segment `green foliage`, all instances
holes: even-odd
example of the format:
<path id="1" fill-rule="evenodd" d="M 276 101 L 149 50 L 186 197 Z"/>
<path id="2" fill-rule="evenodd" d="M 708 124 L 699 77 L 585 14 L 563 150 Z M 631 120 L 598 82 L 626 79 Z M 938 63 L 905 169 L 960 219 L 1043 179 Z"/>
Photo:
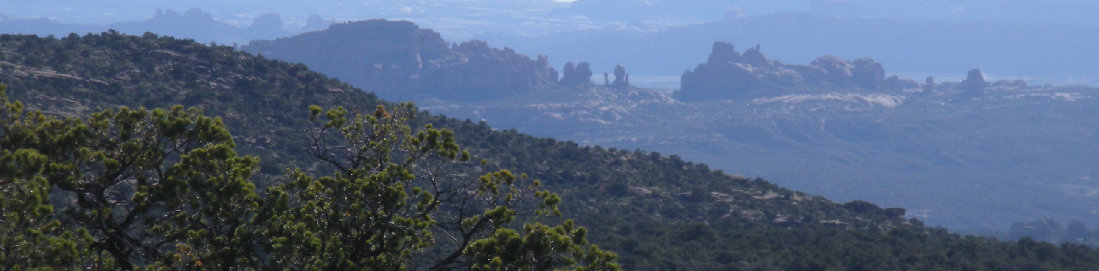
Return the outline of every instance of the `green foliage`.
<path id="1" fill-rule="evenodd" d="M 53 207 L 48 201 L 50 186 L 42 174 L 48 163 L 48 158 L 32 149 L 14 149 L 6 148 L 0 149 L 0 268 L 5 270 L 56 269 L 74 268 L 81 261 L 82 251 L 90 241 L 86 231 L 72 231 L 62 227 L 61 222 L 53 217 Z M 4 138 L 19 128 L 27 117 L 40 117 L 35 114 L 24 114 L 20 103 L 8 103 L 4 90 L 6 86 L 0 83 L 0 104 L 5 105 L 0 114 L 1 124 L 0 138 Z"/>
<path id="2" fill-rule="evenodd" d="M 558 213 L 559 196 L 523 181 L 504 169 L 475 178 L 447 172 L 468 163 L 469 154 L 458 147 L 450 130 L 428 127 L 414 132 L 404 123 L 416 116 L 412 104 L 401 105 L 392 114 L 381 105 L 370 115 L 351 114 L 339 107 L 321 114 L 319 107 L 310 107 L 310 119 L 318 125 L 309 135 L 311 142 L 309 153 L 333 168 L 331 175 L 315 178 L 297 169 L 290 182 L 269 188 L 264 199 L 256 195 L 251 178 L 259 159 L 236 156 L 233 140 L 218 118 L 205 117 L 200 110 L 175 106 L 171 110 L 119 109 L 94 113 L 86 119 L 48 117 L 39 112 L 23 113 L 21 103 L 6 103 L 0 162 L 3 170 L 4 213 L 0 260 L 9 269 L 36 267 L 188 269 L 284 268 L 299 269 L 404 269 L 433 260 L 431 269 L 469 267 L 465 249 L 495 231 L 507 231 L 505 227 L 519 216 Z M 564 227 L 577 245 L 573 255 L 613 267 L 614 254 L 591 247 L 588 256 L 577 249 L 585 243 L 584 230 L 567 222 Z M 64 211 L 56 214 L 47 198 L 50 185 L 57 187 Z M 577 260 L 549 255 L 538 261 L 554 265 L 574 265 Z M 423 253 L 434 245 L 442 254 Z M 80 255 L 95 255 L 94 260 L 78 259 Z M 68 226 L 53 218 L 60 214 Z M 443 234 L 450 238 L 436 238 L 433 234 Z"/>
<path id="3" fill-rule="evenodd" d="M 577 228 L 571 220 L 567 220 L 561 225 L 552 228 L 540 223 L 529 223 L 523 226 L 523 236 L 511 229 L 499 229 L 490 236 L 475 242 L 468 247 L 465 252 L 473 259 L 472 270 L 557 270 L 565 268 L 577 270 L 618 270 L 615 254 L 601 250 L 596 245 L 588 245 L 586 238 L 587 230 L 582 227 Z"/>
<path id="4" fill-rule="evenodd" d="M 464 267 L 470 264 L 462 252 L 477 240 L 505 227 L 521 215 L 558 213 L 556 207 L 560 199 L 550 191 L 536 190 L 534 185 L 523 185 L 507 170 L 491 172 L 476 179 L 448 172 L 468 166 L 469 154 L 456 145 L 453 132 L 428 126 L 415 132 L 405 123 L 417 116 L 412 104 L 401 104 L 391 112 L 379 104 L 372 114 L 353 114 L 342 108 L 325 111 L 316 106 L 309 107 L 310 119 L 317 125 L 309 134 L 309 153 L 332 168 L 330 175 L 316 178 L 298 170 L 290 183 L 273 187 L 266 194 L 272 222 L 265 233 L 271 241 L 272 265 L 297 269 L 401 269 L 413 267 L 434 269 Z M 535 194 L 536 203 L 524 203 L 528 194 Z M 557 258 L 545 258 L 549 262 L 557 262 Z"/>
<path id="5" fill-rule="evenodd" d="M 411 162 L 435 153 L 447 154 L 456 151 L 457 147 L 452 141 L 447 144 L 430 143 L 411 138 L 411 129 L 401 124 L 409 115 L 398 113 L 395 117 L 379 106 L 373 115 L 359 115 L 349 121 L 346 110 L 339 108 L 325 112 L 323 121 L 318 119 L 321 109 L 312 106 L 310 119 L 324 124 L 311 134 L 313 155 L 338 169 L 333 175 L 314 178 L 298 170 L 290 183 L 272 188 L 267 194 L 278 199 L 272 202 L 273 219 L 284 223 L 272 225 L 267 234 L 271 236 L 273 263 L 280 267 L 292 267 L 296 269 L 399 269 L 405 266 L 412 253 L 429 245 L 431 218 L 426 215 L 436 204 L 430 194 L 418 189 L 410 197 L 408 185 L 416 178 L 411 171 Z M 333 146 L 329 133 L 335 133 L 346 141 L 346 145 Z"/>
<path id="6" fill-rule="evenodd" d="M 590 242 L 619 253 L 616 261 L 629 270 L 984 270 L 1099 269 L 1097 250 L 1071 245 L 1059 246 L 1031 241 L 1011 243 L 950 234 L 860 202 L 845 205 L 782 188 L 764 180 L 735 177 L 674 157 L 652 152 L 609 149 L 491 129 L 488 125 L 414 112 L 413 106 L 392 104 L 306 69 L 303 65 L 272 61 L 219 47 L 152 35 L 140 37 L 108 33 L 52 39 L 0 34 L 0 81 L 14 86 L 10 94 L 34 109 L 82 119 L 50 117 L 34 112 L 4 115 L 0 144 L 5 168 L 0 174 L 5 184 L 27 190 L 1 190 L 11 196 L 38 199 L 46 188 L 55 207 L 52 217 L 39 219 L 42 201 L 5 201 L 4 223 L 11 217 L 37 217 L 24 229 L 47 228 L 40 237 L 71 239 L 75 249 L 95 252 L 56 262 L 50 246 L 22 247 L 38 251 L 5 255 L 4 262 L 30 263 L 36 267 L 71 266 L 113 268 L 108 233 L 143 241 L 122 243 L 134 249 L 127 261 L 140 267 L 185 269 L 249 267 L 268 269 L 367 267 L 405 267 L 411 269 L 484 267 L 505 268 L 547 262 L 508 256 L 493 265 L 496 256 L 483 253 L 511 244 L 529 251 L 569 247 L 553 255 L 553 268 L 599 267 L 609 259 Z M 250 179 L 267 193 L 255 197 L 246 175 L 258 165 L 253 158 L 234 157 L 230 150 L 263 158 L 264 169 Z M 150 218 L 112 232 L 88 222 L 122 222 L 130 214 Z M 196 106 L 219 119 L 200 116 L 196 109 L 146 110 L 112 109 L 121 106 L 168 107 L 177 104 Z M 112 200 L 96 203 L 92 186 L 107 187 Z M 2 223 L 3 238 L 32 234 Z M 376 231 L 366 228 L 380 218 L 400 218 Z M 575 225 L 559 222 L 558 211 L 572 215 Z M 354 259 L 355 249 L 380 253 Z M 117 183 L 109 169 L 131 176 Z M 33 185 L 36 174 L 54 186 Z M 574 243 L 566 246 L 545 241 L 567 239 Z M 34 157 L 45 157 L 42 172 L 36 173 L 39 162 Z M 92 240 L 82 244 L 81 227 Z M 62 226 L 50 228 L 49 221 L 60 221 Z M 576 244 L 587 254 L 574 254 Z M 8 102 L 8 110 L 24 105 Z M 221 124 L 234 130 L 231 138 Z M 137 249 L 154 248 L 155 254 Z"/>
<path id="7" fill-rule="evenodd" d="M 13 35 L 0 34 L 0 81 L 11 86 L 10 97 L 52 115 L 85 117 L 93 113 L 120 106 L 154 108 L 168 108 L 176 104 L 201 108 L 208 114 L 221 117 L 224 126 L 235 127 L 233 137 L 239 145 L 234 149 L 240 153 L 265 158 L 258 186 L 262 188 L 273 182 L 285 182 L 289 172 L 284 170 L 294 167 L 310 168 L 317 162 L 303 152 L 301 129 L 310 125 L 303 110 L 310 104 L 330 105 L 345 103 L 371 108 L 380 102 L 374 96 L 353 92 L 349 86 L 308 70 L 304 65 L 283 63 L 247 55 L 225 46 L 207 46 L 188 40 L 153 35 L 129 36 L 114 32 L 73 36 L 58 39 Z"/>
<path id="8" fill-rule="evenodd" d="M 124 269 L 156 262 L 167 265 L 187 264 L 179 261 L 185 260 L 200 264 L 229 267 L 249 263 L 250 239 L 244 226 L 258 207 L 253 183 L 249 180 L 257 159 L 237 157 L 231 137 L 219 119 L 203 116 L 201 111 L 177 106 L 170 110 L 118 109 L 93 114 L 86 119 L 48 117 L 36 112 L 7 123 L 1 143 L 4 153 L 17 149 L 17 163 L 27 165 L 28 161 L 42 169 L 31 178 L 35 202 L 44 200 L 45 181 L 59 190 L 56 194 L 63 207 L 63 219 L 91 235 L 93 254 L 107 253 L 115 264 Z M 10 112 L 18 112 L 20 104 L 6 104 Z M 45 208 L 39 214 L 50 213 Z"/>
<path id="9" fill-rule="evenodd" d="M 83 253 L 77 249 L 86 249 L 88 236 L 86 231 L 73 232 L 65 229 L 58 220 L 52 217 L 53 208 L 48 201 L 49 186 L 46 180 L 39 175 L 46 161 L 45 157 L 30 149 L 21 149 L 13 153 L 7 150 L 0 151 L 0 267 L 6 270 L 15 270 L 45 268 L 71 268 L 77 266 Z"/>

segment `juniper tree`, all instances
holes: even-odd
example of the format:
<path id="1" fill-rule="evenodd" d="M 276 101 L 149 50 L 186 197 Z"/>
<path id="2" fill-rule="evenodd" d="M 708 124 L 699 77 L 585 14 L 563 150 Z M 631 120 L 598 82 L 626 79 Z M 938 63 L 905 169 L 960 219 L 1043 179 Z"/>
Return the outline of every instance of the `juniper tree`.
<path id="1" fill-rule="evenodd" d="M 349 113 L 343 107 L 326 111 L 316 106 L 310 107 L 310 118 L 317 126 L 308 133 L 308 151 L 332 172 L 322 177 L 314 177 L 300 170 L 295 171 L 292 182 L 269 189 L 266 203 L 273 222 L 265 233 L 271 241 L 272 267 L 300 269 L 441 269 L 470 268 L 493 247 L 508 244 L 483 241 L 513 231 L 507 228 L 519 216 L 560 215 L 557 208 L 560 198 L 555 194 L 539 188 L 539 183 L 505 170 L 490 171 L 478 178 L 470 176 L 464 170 L 490 167 L 489 163 L 471 164 L 469 154 L 457 145 L 450 130 L 427 126 L 414 132 L 406 123 L 417 115 L 412 104 L 402 104 L 391 111 L 380 105 L 372 114 Z M 601 266 L 613 267 L 614 254 L 596 249 L 580 253 L 542 255 L 540 261 L 556 268 L 581 267 L 588 263 L 587 258 L 599 258 Z M 554 231 L 558 235 L 584 246 L 583 235 Z M 477 243 L 479 250 L 469 249 Z"/>
<path id="2" fill-rule="evenodd" d="M 56 118 L 33 112 L 19 122 L 7 121 L 1 144 L 5 153 L 26 150 L 21 157 L 34 157 L 43 169 L 33 180 L 44 180 L 57 189 L 53 194 L 60 206 L 60 220 L 69 228 L 87 231 L 92 239 L 89 252 L 103 259 L 97 263 L 114 263 L 120 270 L 149 265 L 165 265 L 221 267 L 248 265 L 256 259 L 251 252 L 254 247 L 248 227 L 250 216 L 259 207 L 250 177 L 257 159 L 235 155 L 232 138 L 219 119 L 203 116 L 201 110 L 177 106 L 167 110 L 154 110 L 122 108 L 102 111 L 83 118 Z"/>

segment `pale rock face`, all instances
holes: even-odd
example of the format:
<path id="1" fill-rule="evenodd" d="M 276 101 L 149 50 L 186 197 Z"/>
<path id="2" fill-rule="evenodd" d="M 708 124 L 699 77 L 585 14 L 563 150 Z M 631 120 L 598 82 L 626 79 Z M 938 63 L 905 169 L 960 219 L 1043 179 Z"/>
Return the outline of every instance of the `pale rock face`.
<path id="1" fill-rule="evenodd" d="M 683 100 L 732 99 L 752 98 L 769 95 L 780 95 L 813 90 L 851 90 L 864 91 L 887 90 L 898 91 L 910 86 L 907 82 L 893 81 L 886 85 L 885 70 L 881 64 L 869 58 L 861 58 L 852 62 L 830 55 L 815 59 L 808 65 L 788 65 L 769 59 L 762 53 L 759 45 L 740 54 L 735 51 L 733 45 L 725 42 L 716 42 L 707 63 L 701 64 L 694 70 L 685 72 L 681 79 L 681 89 L 676 93 L 676 97 Z"/>

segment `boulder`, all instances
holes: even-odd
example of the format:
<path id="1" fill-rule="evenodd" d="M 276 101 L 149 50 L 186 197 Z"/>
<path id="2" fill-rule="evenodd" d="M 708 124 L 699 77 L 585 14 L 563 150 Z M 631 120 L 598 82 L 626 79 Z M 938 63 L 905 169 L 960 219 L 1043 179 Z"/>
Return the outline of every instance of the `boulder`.
<path id="1" fill-rule="evenodd" d="M 619 88 L 623 88 L 628 87 L 627 74 L 625 68 L 621 65 L 616 65 L 614 72 L 615 79 L 611 85 L 613 87 Z"/>
<path id="2" fill-rule="evenodd" d="M 822 83 L 829 83 L 838 86 L 847 86 L 852 84 L 852 70 L 854 66 L 849 62 L 833 55 L 827 55 L 816 59 L 811 62 L 810 65 L 825 70 L 825 76 Z"/>
<path id="3" fill-rule="evenodd" d="M 575 72 L 575 65 L 571 62 L 567 62 L 563 67 L 562 76 L 560 80 L 561 83 L 564 84 L 568 78 L 574 74 Z"/>
<path id="4" fill-rule="evenodd" d="M 967 74 L 966 79 L 960 82 L 958 86 L 963 92 L 957 97 L 963 100 L 968 99 L 972 99 L 983 96 L 987 84 L 980 69 L 972 69 Z"/>
<path id="5" fill-rule="evenodd" d="M 712 51 L 708 59 L 708 63 L 731 62 L 743 62 L 740 54 L 735 51 L 735 46 L 729 43 L 725 42 L 718 41 L 720 42 L 715 42 L 712 48 Z"/>
<path id="6" fill-rule="evenodd" d="M 759 68 L 770 70 L 775 67 L 760 50 L 760 45 L 757 44 L 756 48 L 752 48 L 745 51 L 742 57 L 743 61 L 742 62 L 750 65 L 754 67 Z"/>
<path id="7" fill-rule="evenodd" d="M 928 95 L 934 92 L 937 87 L 937 86 L 933 77 L 932 76 L 928 76 L 925 80 L 925 82 L 923 86 L 923 90 L 922 95 Z"/>
<path id="8" fill-rule="evenodd" d="M 882 86 L 885 79 L 885 70 L 881 64 L 869 58 L 859 58 L 854 61 L 851 71 L 851 80 L 860 87 L 866 89 L 876 89 Z"/>

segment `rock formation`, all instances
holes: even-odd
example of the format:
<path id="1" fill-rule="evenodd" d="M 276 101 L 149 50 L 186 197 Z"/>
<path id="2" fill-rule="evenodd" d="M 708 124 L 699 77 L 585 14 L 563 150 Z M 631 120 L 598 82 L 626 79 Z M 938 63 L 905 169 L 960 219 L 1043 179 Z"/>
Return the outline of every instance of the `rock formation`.
<path id="1" fill-rule="evenodd" d="M 911 79 L 907 78 L 901 78 L 895 75 L 885 79 L 881 84 L 885 89 L 899 91 L 909 89 L 917 89 L 921 86 L 917 82 Z"/>
<path id="2" fill-rule="evenodd" d="M 980 69 L 972 69 L 967 74 L 966 79 L 960 82 L 958 86 L 962 91 L 957 98 L 961 100 L 973 99 L 984 95 L 984 92 L 987 84 Z"/>
<path id="3" fill-rule="evenodd" d="M 842 90 L 889 90 L 896 91 L 919 86 L 914 81 L 892 77 L 886 80 L 884 66 L 868 57 L 849 61 L 830 55 L 815 59 L 808 65 L 788 65 L 769 59 L 762 53 L 759 45 L 740 54 L 736 52 L 733 45 L 725 42 L 715 42 L 707 62 L 699 65 L 692 71 L 685 71 L 681 77 L 681 89 L 674 94 L 676 98 L 687 101 L 717 99 L 746 99 L 770 95 L 779 95 L 801 91 Z"/>
<path id="4" fill-rule="evenodd" d="M 852 70 L 851 71 L 851 78 L 854 83 L 860 87 L 866 89 L 873 89 L 877 88 L 883 84 L 885 80 L 885 71 L 882 65 L 869 58 L 859 58 L 854 61 Z"/>
<path id="5" fill-rule="evenodd" d="M 370 20 L 331 25 L 327 30 L 312 32 L 272 41 L 255 41 L 241 48 L 243 50 L 287 61 L 304 63 L 331 76 L 337 77 L 365 90 L 377 93 L 388 99 L 405 100 L 418 96 L 426 96 L 449 99 L 464 100 L 488 99 L 533 91 L 557 84 L 558 72 L 549 66 L 548 57 L 541 55 L 535 60 L 507 48 L 497 49 L 477 40 L 455 44 L 448 43 L 432 30 L 422 29 L 408 21 Z"/>
<path id="6" fill-rule="evenodd" d="M 712 50 L 712 52 L 709 57 L 708 62 L 714 63 L 723 62 L 742 62 L 740 54 L 735 51 L 735 47 L 731 44 L 726 42 L 719 41 L 714 43 Z"/>
<path id="7" fill-rule="evenodd" d="M 833 55 L 828 55 L 816 59 L 811 62 L 809 66 L 821 68 L 825 71 L 824 77 L 818 79 L 821 81 L 829 82 L 835 85 L 846 86 L 851 84 L 852 74 L 851 70 L 854 66 L 849 62 Z"/>
<path id="8" fill-rule="evenodd" d="M 615 79 L 613 83 L 609 86 L 617 88 L 626 88 L 629 86 L 628 75 L 623 65 L 616 65 L 614 72 Z"/>
<path id="9" fill-rule="evenodd" d="M 420 72 L 422 76 L 420 88 L 436 97 L 462 100 L 467 99 L 488 98 L 513 95 L 517 91 L 527 91 L 541 88 L 553 83 L 552 79 L 557 75 L 548 65 L 547 56 L 539 56 L 539 60 L 535 61 L 508 48 L 502 50 L 489 47 L 486 42 L 476 40 L 465 42 L 451 48 L 451 52 L 442 58 L 428 61 L 424 64 Z"/>
<path id="10" fill-rule="evenodd" d="M 591 80 L 592 72 L 590 69 L 590 64 L 586 62 L 581 62 L 575 65 L 571 62 L 569 62 L 564 66 L 563 75 L 559 83 L 564 86 L 571 87 L 583 87 L 592 85 Z"/>
<path id="11" fill-rule="evenodd" d="M 766 58 L 766 57 L 760 50 L 760 45 L 757 44 L 757 46 L 753 48 L 746 50 L 742 56 L 743 63 L 751 65 L 754 67 L 766 69 L 771 69 L 775 67 L 772 62 Z"/>
<path id="12" fill-rule="evenodd" d="M 933 93 L 937 87 L 934 79 L 932 76 L 928 76 L 925 80 L 925 81 L 921 95 L 929 95 Z"/>

